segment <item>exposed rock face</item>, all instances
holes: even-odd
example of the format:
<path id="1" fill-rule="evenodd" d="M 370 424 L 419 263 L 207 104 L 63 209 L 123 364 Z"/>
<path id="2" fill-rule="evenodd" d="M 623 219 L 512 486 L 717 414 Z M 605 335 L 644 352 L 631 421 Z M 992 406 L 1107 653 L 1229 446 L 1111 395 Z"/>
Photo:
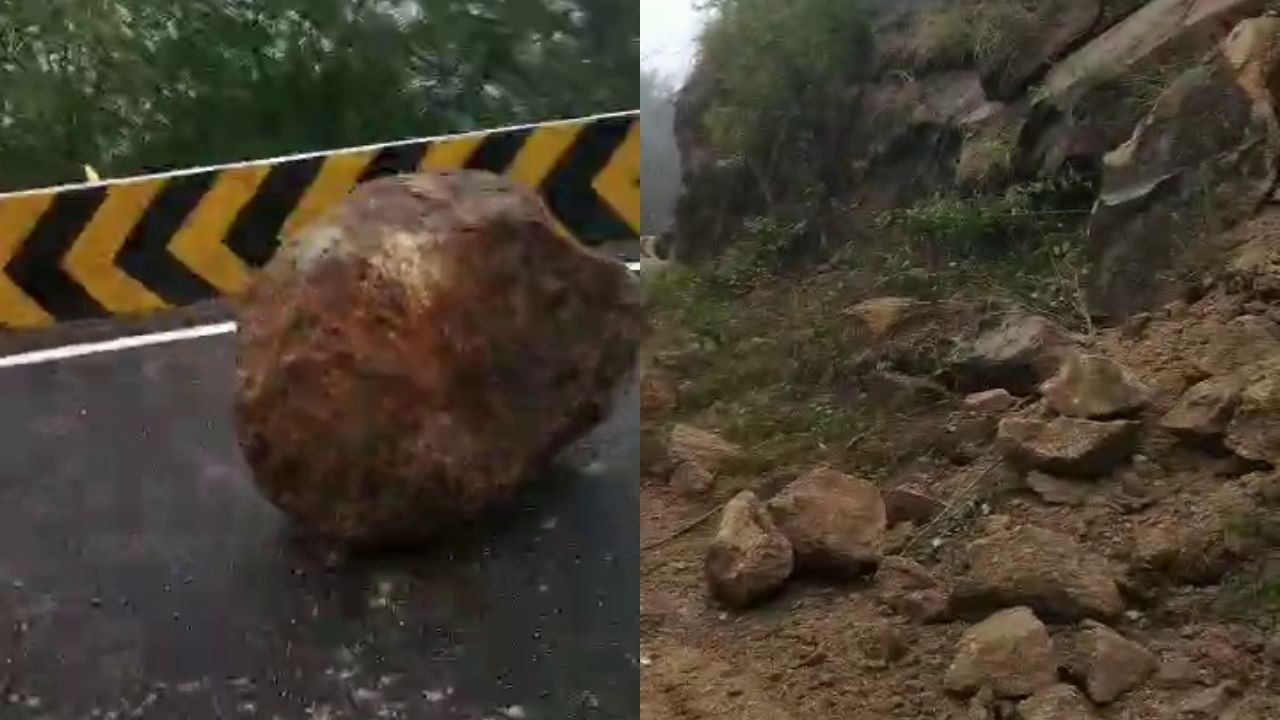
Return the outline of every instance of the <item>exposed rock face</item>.
<path id="1" fill-rule="evenodd" d="M 1105 559 L 1090 552 L 1070 537 L 1050 530 L 1031 526 L 999 531 L 971 543 L 969 550 L 969 573 L 958 581 L 952 595 L 953 610 L 968 617 L 996 608 L 1025 605 L 1046 619 L 1072 621 L 1086 618 L 1111 619 L 1125 610 L 1115 574 Z"/>
<path id="2" fill-rule="evenodd" d="M 952 372 L 961 387 L 973 390 L 1000 388 L 1016 394 L 1026 395 L 1034 393 L 1040 384 L 1055 374 L 1070 348 L 1070 339 L 1062 328 L 1043 317 L 1030 315 L 1017 315 L 1009 318 L 998 327 L 981 334 L 970 347 L 964 350 L 953 365 Z"/>
<path id="3" fill-rule="evenodd" d="M 527 478 L 605 415 L 618 382 L 633 369 L 644 322 L 638 289 L 623 265 L 596 256 L 557 234 L 549 213 L 532 193 L 488 173 L 466 172 L 389 178 L 361 185 L 339 206 L 289 239 L 241 301 L 236 411 L 242 445 L 258 486 L 271 501 L 315 533 L 361 544 L 412 543 L 428 539 L 512 496 Z"/>
<path id="4" fill-rule="evenodd" d="M 1093 701 L 1102 704 L 1110 703 L 1142 684 L 1155 673 L 1159 664 L 1158 658 L 1144 647 L 1126 638 L 1105 625 L 1086 620 L 1081 630 L 1074 635 L 1066 661 L 1070 673 L 1079 682 Z"/>
<path id="5" fill-rule="evenodd" d="M 1042 385 L 1041 392 L 1052 409 L 1065 416 L 1090 419 L 1105 419 L 1129 415 L 1141 409 L 1147 401 L 1149 390 L 1141 385 L 1127 370 L 1114 361 L 1104 356 L 1089 354 L 1074 354 L 1065 361 L 1057 374 Z"/>
<path id="6" fill-rule="evenodd" d="M 881 547 L 887 524 L 885 505 L 878 489 L 867 481 L 849 476 L 828 468 L 817 468 L 798 479 L 769 502 L 769 509 L 776 523 L 793 544 L 798 565 L 801 569 L 848 578 L 858 577 L 875 572 L 880 559 Z"/>
<path id="7" fill-rule="evenodd" d="M 1019 704 L 1017 709 L 1019 720 L 1098 720 L 1099 716 L 1093 707 L 1076 687 L 1065 684 L 1058 684 L 1041 690 Z"/>
<path id="8" fill-rule="evenodd" d="M 742 491 L 725 506 L 717 533 L 708 550 L 705 561 L 705 574 L 712 596 L 726 605 L 737 608 L 749 606 L 778 589 L 792 573 L 794 565 L 792 545 L 774 524 L 761 501 L 751 491 Z"/>
<path id="9" fill-rule="evenodd" d="M 958 645 L 956 655 L 944 678 L 945 689 L 953 693 L 971 695 L 983 687 L 990 687 L 998 697 L 1024 698 L 1057 682 L 1057 667 L 1047 629 L 1028 607 L 1016 607 L 998 612 L 965 632 Z"/>
<path id="10" fill-rule="evenodd" d="M 1240 399 L 1241 389 L 1239 379 L 1228 376 L 1205 380 L 1189 388 L 1170 411 L 1161 418 L 1160 426 L 1178 436 L 1194 440 L 1220 437 L 1225 431 L 1232 418 Z"/>
<path id="11" fill-rule="evenodd" d="M 1039 4 L 1033 28 L 1039 32 L 1027 32 L 1015 40 L 1007 52 L 990 57 L 980 64 L 983 86 L 988 97 L 994 100 L 1007 101 L 1016 99 L 1035 77 L 1073 47 L 1093 29 L 1101 16 L 1103 3 L 1099 0 L 1051 0 Z"/>
<path id="12" fill-rule="evenodd" d="M 1139 425 L 1135 422 L 1119 420 L 1107 422 L 1061 417 L 1048 421 L 1027 418 L 1009 417 L 1000 422 L 997 439 L 1002 452 L 1011 463 L 1024 470 L 1038 470 L 1055 475 L 1080 476 L 1103 476 L 1132 454 L 1137 440 Z"/>
<path id="13" fill-rule="evenodd" d="M 1272 190 L 1280 132 L 1271 97 L 1264 101 L 1237 76 L 1244 69 L 1270 77 L 1277 58 L 1262 54 L 1268 45 L 1255 39 L 1257 35 L 1280 36 L 1280 26 L 1269 19 L 1255 19 L 1246 44 L 1239 27 L 1224 43 L 1223 49 L 1201 65 L 1184 72 L 1161 96 L 1127 142 L 1106 156 L 1102 190 L 1091 219 L 1086 253 L 1090 267 L 1085 286 L 1088 306 L 1095 315 L 1117 320 L 1176 298 L 1178 287 L 1168 279 L 1167 272 L 1222 249 L 1214 245 L 1214 230 L 1234 224 L 1254 212 Z"/>

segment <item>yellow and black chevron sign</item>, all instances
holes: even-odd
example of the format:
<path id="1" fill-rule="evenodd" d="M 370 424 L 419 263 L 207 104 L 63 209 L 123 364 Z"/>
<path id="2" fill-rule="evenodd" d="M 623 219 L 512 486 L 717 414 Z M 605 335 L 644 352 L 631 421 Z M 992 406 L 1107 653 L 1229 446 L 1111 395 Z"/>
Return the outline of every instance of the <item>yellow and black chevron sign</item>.
<path id="1" fill-rule="evenodd" d="M 422 139 L 45 190 L 0 195 L 0 327 L 37 327 L 61 321 L 147 312 L 243 291 L 252 272 L 270 260 L 284 237 L 350 192 L 358 184 L 381 176 L 425 170 L 482 169 L 502 173 L 537 189 L 565 232 L 588 246 L 639 237 L 640 138 L 637 113 L 633 112 L 447 137 Z"/>

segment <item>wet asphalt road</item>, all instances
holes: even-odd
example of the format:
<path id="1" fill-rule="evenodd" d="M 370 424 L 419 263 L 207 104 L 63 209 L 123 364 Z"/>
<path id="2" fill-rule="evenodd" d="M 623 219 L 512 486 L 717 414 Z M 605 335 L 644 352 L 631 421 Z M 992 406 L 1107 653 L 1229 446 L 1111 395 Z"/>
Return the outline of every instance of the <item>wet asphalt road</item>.
<path id="1" fill-rule="evenodd" d="M 300 538 L 251 485 L 236 445 L 230 410 L 235 339 L 224 336 L 0 370 L 0 613 L 0 650 L 5 658 L 0 718 L 283 718 L 520 718 L 560 720 L 638 716 L 638 402 L 632 390 L 617 413 L 491 531 L 424 554 L 346 559 Z"/>

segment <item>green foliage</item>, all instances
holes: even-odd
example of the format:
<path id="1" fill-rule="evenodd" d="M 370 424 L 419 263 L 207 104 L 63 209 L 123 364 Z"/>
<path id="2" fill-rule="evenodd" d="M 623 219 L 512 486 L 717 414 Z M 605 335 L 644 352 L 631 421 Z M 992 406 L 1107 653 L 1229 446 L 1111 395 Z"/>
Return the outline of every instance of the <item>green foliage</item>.
<path id="1" fill-rule="evenodd" d="M 0 190 L 80 180 L 85 162 L 110 176 L 546 119 L 634 108 L 637 92 L 639 0 L 531 0 L 527 2 L 427 0 L 196 0 L 163 4 L 148 0 L 9 0 L 0 18 Z"/>
<path id="2" fill-rule="evenodd" d="M 1042 207 L 1043 197 L 1054 192 L 1047 184 L 1017 186 L 1001 196 L 963 198 L 947 195 L 881 216 L 878 227 L 891 235 L 876 258 L 860 258 L 886 275 L 889 290 L 930 298 L 967 295 L 1011 302 L 1057 318 L 1065 324 L 1089 327 L 1088 314 L 1083 302 L 1080 280 L 1085 270 L 1081 247 L 1082 222 L 1088 211 Z"/>
<path id="3" fill-rule="evenodd" d="M 863 4 L 854 0 L 713 0 L 711 6 L 718 12 L 701 37 L 702 60 L 716 72 L 717 94 L 706 120 L 712 143 L 720 157 L 749 171 L 757 191 L 770 211 L 817 188 L 830 197 L 839 193 L 828 158 L 837 162 L 850 82 L 870 70 L 871 37 Z"/>

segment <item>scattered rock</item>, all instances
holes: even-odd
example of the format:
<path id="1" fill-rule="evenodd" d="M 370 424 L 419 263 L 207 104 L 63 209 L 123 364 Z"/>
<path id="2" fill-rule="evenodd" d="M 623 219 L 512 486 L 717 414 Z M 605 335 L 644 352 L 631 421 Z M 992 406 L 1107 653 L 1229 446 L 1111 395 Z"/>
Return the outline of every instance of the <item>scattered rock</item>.
<path id="1" fill-rule="evenodd" d="M 868 343 L 875 344 L 882 342 L 891 336 L 904 320 L 911 316 L 913 312 L 928 306 L 929 303 L 902 297 L 881 297 L 864 301 L 849 309 L 848 314 L 855 319 Z"/>
<path id="2" fill-rule="evenodd" d="M 1224 484 L 1208 492 L 1198 493 L 1195 502 L 1172 501 L 1164 506 L 1166 510 L 1138 527 L 1135 534 L 1132 563 L 1135 574 L 1148 580 L 1196 584 L 1217 582 L 1248 550 L 1247 541 L 1251 539 L 1233 531 L 1233 524 L 1246 515 L 1255 507 L 1248 490 L 1236 484 Z"/>
<path id="3" fill-rule="evenodd" d="M 1066 660 L 1066 667 L 1073 678 L 1082 686 L 1093 701 L 1100 704 L 1110 703 L 1143 683 L 1157 670 L 1158 660 L 1155 655 L 1139 644 L 1128 639 L 1106 626 L 1093 621 L 1085 621 L 1082 629 L 1073 636 Z"/>
<path id="4" fill-rule="evenodd" d="M 315 534 L 361 546 L 409 545 L 434 540 L 514 497 L 526 480 L 604 417 L 623 378 L 634 370 L 645 318 L 638 286 L 624 265 L 588 251 L 556 231 L 554 219 L 534 193 L 489 172 L 400 175 L 363 183 L 333 209 L 289 236 L 236 304 L 239 324 L 237 385 L 234 406 L 240 442 L 258 488 L 285 513 Z"/>
<path id="5" fill-rule="evenodd" d="M 674 491 L 683 496 L 694 497 L 705 495 L 715 486 L 715 476 L 695 461 L 685 461 L 676 466 L 669 479 L 669 484 Z"/>
<path id="6" fill-rule="evenodd" d="M 891 526 L 902 522 L 912 522 L 918 524 L 927 523 L 945 508 L 941 501 L 919 488 L 908 485 L 903 485 L 888 490 L 883 496 L 887 517 L 887 521 Z"/>
<path id="7" fill-rule="evenodd" d="M 1040 390 L 1051 408 L 1061 414 L 1071 417 L 1101 420 L 1129 415 L 1139 410 L 1146 404 L 1149 391 L 1134 379 L 1129 371 L 1105 356 L 1089 354 L 1072 354 L 1064 362 L 1056 375 L 1042 385 Z"/>
<path id="8" fill-rule="evenodd" d="M 689 462 L 695 463 L 709 472 L 716 473 L 728 462 L 741 457 L 742 451 L 740 447 L 723 439 L 719 434 L 684 424 L 676 424 L 671 429 L 667 445 L 668 451 L 674 464 Z"/>
<path id="9" fill-rule="evenodd" d="M 1215 327 L 1196 363 L 1197 367 L 1208 376 L 1228 375 L 1264 360 L 1280 355 L 1280 327 L 1266 318 L 1252 315 L 1242 315 Z"/>
<path id="10" fill-rule="evenodd" d="M 1240 374 L 1245 385 L 1234 413 L 1226 429 L 1225 443 L 1233 452 L 1246 459 L 1280 465 L 1280 385 L 1280 361 L 1272 360 L 1255 365 Z"/>
<path id="11" fill-rule="evenodd" d="M 1221 436 L 1226 430 L 1239 403 L 1241 393 L 1240 380 L 1233 375 L 1205 380 L 1194 385 L 1186 391 L 1171 410 L 1162 417 L 1159 423 L 1162 428 L 1181 437 L 1194 440 L 1201 440 Z"/>
<path id="12" fill-rule="evenodd" d="M 1200 671 L 1191 660 L 1184 656 L 1176 655 L 1162 660 L 1153 681 L 1158 686 L 1171 689 L 1184 689 L 1192 687 L 1198 684 L 1200 679 Z"/>
<path id="13" fill-rule="evenodd" d="M 900 556 L 885 556 L 880 562 L 875 578 L 878 586 L 907 590 L 921 590 L 934 588 L 938 584 L 935 578 L 919 563 L 909 558 Z"/>
<path id="14" fill-rule="evenodd" d="M 1032 525 L 997 532 L 973 542 L 968 549 L 969 571 L 958 582 L 952 593 L 952 610 L 963 616 L 974 616 L 995 608 L 1026 605 L 1048 620 L 1071 621 L 1092 618 L 1105 620 L 1117 617 L 1124 611 L 1124 605 L 1115 575 L 1107 560 L 1086 550 L 1071 537 Z"/>
<path id="15" fill-rule="evenodd" d="M 1240 688 L 1233 682 L 1227 681 L 1206 689 L 1196 691 L 1180 703 L 1178 709 L 1181 717 L 1190 720 L 1216 718 L 1229 707 L 1233 700 L 1239 696 Z"/>
<path id="16" fill-rule="evenodd" d="M 997 613 L 967 630 L 960 639 L 955 657 L 944 678 L 944 686 L 950 692 L 967 696 L 977 692 L 984 686 L 991 688 L 997 697 L 1018 698 L 1026 697 L 1057 682 L 1057 668 L 1048 631 L 1030 608 L 1014 607 Z"/>
<path id="17" fill-rule="evenodd" d="M 1055 475 L 1080 476 L 1100 476 L 1108 473 L 1132 454 L 1136 446 L 1140 427 L 1138 423 L 1124 420 L 1100 421 L 1062 417 L 1047 421 L 1028 418 L 1008 417 L 999 422 L 997 442 L 1005 457 L 1015 466 L 1024 470 L 1039 470 Z"/>
<path id="18" fill-rule="evenodd" d="M 951 371 L 960 387 L 974 391 L 1001 388 L 1018 395 L 1033 394 L 1041 383 L 1054 375 L 1072 344 L 1067 334 L 1061 327 L 1042 317 L 1031 315 L 1018 315 L 1009 318 L 999 327 L 981 334 L 965 352 L 952 364 Z"/>
<path id="19" fill-rule="evenodd" d="M 717 533 L 707 552 L 704 569 L 711 593 L 719 601 L 731 607 L 740 608 L 746 607 L 776 591 L 792 574 L 794 561 L 791 543 L 775 525 L 760 500 L 751 491 L 742 491 L 725 506 Z"/>
<path id="20" fill-rule="evenodd" d="M 875 485 L 828 468 L 817 468 L 797 479 L 769 502 L 769 509 L 776 523 L 793 544 L 798 567 L 804 570 L 846 578 L 860 577 L 875 572 L 880 559 L 880 548 L 887 525 L 885 506 L 879 491 Z"/>
<path id="21" fill-rule="evenodd" d="M 1085 504 L 1096 489 L 1088 484 L 1073 480 L 1065 480 L 1037 471 L 1031 471 L 1026 478 L 1026 484 L 1033 491 L 1046 503 L 1056 505 L 1079 506 Z"/>
<path id="22" fill-rule="evenodd" d="M 970 394 L 963 399 L 962 406 L 969 411 L 984 414 L 1001 414 L 1013 408 L 1018 402 L 1017 398 L 1001 387 L 994 389 Z"/>
<path id="23" fill-rule="evenodd" d="M 1099 717 L 1094 708 L 1075 686 L 1064 684 L 1057 684 L 1041 690 L 1018 705 L 1018 720 L 1098 720 Z"/>
<path id="24" fill-rule="evenodd" d="M 679 392 L 675 378 L 663 371 L 646 367 L 642 374 L 640 386 L 640 392 L 641 412 L 646 421 L 659 420 L 667 417 L 677 408 Z"/>
<path id="25" fill-rule="evenodd" d="M 881 592 L 880 599 L 887 607 L 917 623 L 928 624 L 948 622 L 951 618 L 949 597 L 942 591 L 935 589 Z"/>
<path id="26" fill-rule="evenodd" d="M 864 652 L 869 661 L 878 665 L 887 665 L 896 663 L 905 658 L 909 650 L 907 642 L 900 631 L 888 622 L 878 624 L 869 634 L 867 643 L 864 647 Z"/>

